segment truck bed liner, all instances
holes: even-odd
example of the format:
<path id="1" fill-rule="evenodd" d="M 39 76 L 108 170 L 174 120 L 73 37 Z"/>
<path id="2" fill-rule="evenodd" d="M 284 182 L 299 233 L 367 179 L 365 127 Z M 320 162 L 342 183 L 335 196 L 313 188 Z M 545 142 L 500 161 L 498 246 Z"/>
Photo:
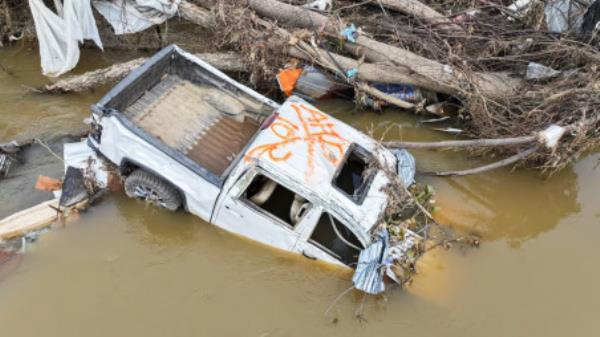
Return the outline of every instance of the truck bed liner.
<path id="1" fill-rule="evenodd" d="M 211 86 L 198 85 L 183 79 L 176 75 L 168 74 L 125 110 L 125 115 L 142 129 L 159 139 L 167 145 L 185 155 L 210 171 L 220 176 L 257 131 L 259 127 L 258 123 L 245 114 L 246 106 L 239 100 L 228 93 Z"/>

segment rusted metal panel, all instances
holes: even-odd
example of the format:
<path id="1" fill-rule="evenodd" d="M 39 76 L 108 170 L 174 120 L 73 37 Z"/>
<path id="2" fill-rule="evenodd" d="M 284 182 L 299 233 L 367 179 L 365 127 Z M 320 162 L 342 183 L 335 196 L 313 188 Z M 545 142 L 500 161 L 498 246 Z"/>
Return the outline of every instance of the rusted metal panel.
<path id="1" fill-rule="evenodd" d="M 235 158 L 242 150 L 258 129 L 258 124 L 250 119 L 246 118 L 244 122 L 239 122 L 229 117 L 223 117 L 218 120 L 203 136 L 198 139 L 195 145 L 190 148 L 186 155 L 209 170 L 218 175 L 222 175 Z"/>

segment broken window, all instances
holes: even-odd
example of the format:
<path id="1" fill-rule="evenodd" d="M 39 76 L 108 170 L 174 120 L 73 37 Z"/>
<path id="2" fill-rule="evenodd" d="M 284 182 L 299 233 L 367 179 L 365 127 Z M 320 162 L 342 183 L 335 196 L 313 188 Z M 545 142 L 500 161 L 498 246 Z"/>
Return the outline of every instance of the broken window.
<path id="1" fill-rule="evenodd" d="M 330 214 L 324 211 L 310 237 L 310 242 L 314 244 L 339 260 L 348 265 L 355 265 L 358 260 L 359 253 L 364 248 L 354 233 L 346 226 Z"/>
<path id="2" fill-rule="evenodd" d="M 345 160 L 334 179 L 333 184 L 356 203 L 361 204 L 367 193 L 373 177 L 374 177 L 374 171 L 369 169 L 368 164 L 370 156 L 366 150 L 356 144 L 352 144 L 348 151 Z"/>
<path id="3" fill-rule="evenodd" d="M 261 174 L 257 174 L 252 181 L 242 196 L 252 205 L 284 222 L 292 228 L 300 222 L 307 212 L 311 205 L 307 200 L 271 179 Z"/>

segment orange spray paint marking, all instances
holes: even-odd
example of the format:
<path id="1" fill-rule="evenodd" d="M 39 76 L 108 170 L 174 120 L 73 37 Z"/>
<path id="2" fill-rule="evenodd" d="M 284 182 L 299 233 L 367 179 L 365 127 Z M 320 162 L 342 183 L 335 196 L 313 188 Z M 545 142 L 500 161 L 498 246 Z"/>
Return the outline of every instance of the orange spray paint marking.
<path id="1" fill-rule="evenodd" d="M 307 149 L 306 177 L 307 179 L 314 174 L 315 162 L 315 152 L 317 151 L 328 161 L 336 167 L 343 156 L 349 142 L 339 135 L 335 128 L 335 123 L 326 115 L 320 111 L 306 106 L 303 104 L 298 105 L 292 103 L 291 107 L 296 113 L 300 126 L 284 117 L 278 116 L 269 128 L 274 135 L 281 140 L 276 142 L 267 144 L 259 145 L 250 150 L 245 157 L 246 162 L 255 157 L 259 157 L 267 154 L 272 161 L 286 161 L 294 154 L 286 146 L 300 142 L 306 143 Z"/>

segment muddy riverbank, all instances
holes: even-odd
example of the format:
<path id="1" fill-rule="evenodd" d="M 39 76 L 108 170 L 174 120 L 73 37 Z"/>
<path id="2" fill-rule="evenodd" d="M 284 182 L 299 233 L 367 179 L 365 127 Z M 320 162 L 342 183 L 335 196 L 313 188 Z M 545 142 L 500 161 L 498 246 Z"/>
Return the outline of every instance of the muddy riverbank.
<path id="1" fill-rule="evenodd" d="M 5 334 L 13 336 L 103 336 L 110 335 L 147 336 L 239 336 L 389 336 L 403 334 L 414 336 L 468 336 L 472 335 L 585 336 L 594 334 L 600 295 L 595 286 L 600 280 L 595 257 L 600 255 L 600 246 L 593 240 L 600 236 L 600 210 L 597 193 L 600 189 L 600 153 L 592 153 L 552 177 L 540 178 L 538 172 L 501 170 L 471 177 L 442 179 L 422 176 L 418 178 L 436 188 L 440 220 L 464 231 L 482 236 L 482 248 L 466 252 L 442 251 L 424 261 L 422 271 L 408 291 L 391 290 L 385 298 L 363 298 L 363 294 L 351 293 L 324 315 L 336 297 L 349 287 L 349 274 L 260 246 L 215 228 L 188 214 L 162 212 L 115 194 L 80 217 L 80 221 L 41 236 L 13 272 L 0 275 L 0 325 Z M 0 73 L 0 141 L 21 137 L 56 135 L 57 130 L 78 131 L 85 127 L 81 121 L 88 116 L 88 109 L 105 91 L 57 96 L 33 94 L 23 86 L 36 88 L 47 81 L 40 74 L 37 50 L 11 48 L 0 50 L 0 61 L 12 74 Z M 392 110 L 379 114 L 356 111 L 348 101 L 332 100 L 319 104 L 322 109 L 362 130 L 380 137 L 392 122 L 401 126 L 386 133 L 385 139 L 438 140 L 448 137 L 422 127 L 416 116 Z M 419 170 L 472 167 L 482 159 L 468 158 L 458 152 L 415 151 Z M 87 52 L 76 72 L 133 58 L 135 54 Z M 12 186 L 0 181 L 0 194 L 5 195 L 32 195 L 32 186 Z"/>

